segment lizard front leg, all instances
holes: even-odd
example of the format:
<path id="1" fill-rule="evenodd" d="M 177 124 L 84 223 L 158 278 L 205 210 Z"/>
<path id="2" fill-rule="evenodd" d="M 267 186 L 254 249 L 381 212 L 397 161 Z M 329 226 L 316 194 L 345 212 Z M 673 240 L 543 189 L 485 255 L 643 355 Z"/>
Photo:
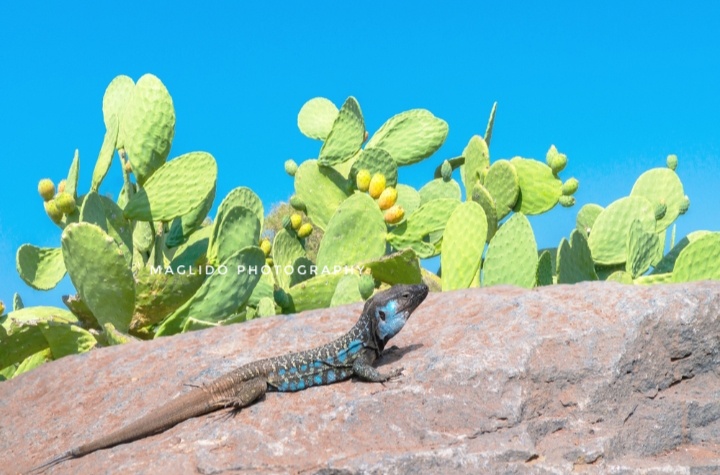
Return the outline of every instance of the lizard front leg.
<path id="1" fill-rule="evenodd" d="M 366 381 L 373 382 L 385 382 L 393 378 L 398 376 L 402 373 L 403 369 L 402 367 L 397 368 L 387 373 L 381 373 L 362 358 L 358 358 L 353 364 L 353 373 L 360 378 Z"/>

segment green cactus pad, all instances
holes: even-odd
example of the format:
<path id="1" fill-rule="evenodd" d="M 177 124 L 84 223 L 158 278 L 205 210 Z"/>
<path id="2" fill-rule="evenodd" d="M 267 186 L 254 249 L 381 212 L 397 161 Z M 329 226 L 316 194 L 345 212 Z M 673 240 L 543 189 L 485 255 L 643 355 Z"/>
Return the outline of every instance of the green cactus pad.
<path id="1" fill-rule="evenodd" d="M 359 290 L 359 285 L 360 277 L 356 274 L 350 274 L 342 276 L 337 285 L 329 306 L 334 307 L 353 303 L 362 302 L 363 300 Z"/>
<path id="2" fill-rule="evenodd" d="M 488 190 L 484 186 L 479 183 L 476 183 L 472 191 L 472 200 L 482 206 L 487 220 L 487 241 L 489 242 L 497 231 L 498 225 L 498 221 L 497 212 L 495 206 L 495 201 Z"/>
<path id="3" fill-rule="evenodd" d="M 264 217 L 264 209 L 261 201 L 257 194 L 250 188 L 241 186 L 233 189 L 226 196 L 219 205 L 216 217 L 213 226 L 213 234 L 210 243 L 211 248 L 215 248 L 215 242 L 222 222 L 226 213 L 231 209 L 235 207 L 241 206 L 253 211 L 260 223 L 260 227 L 262 228 Z"/>
<path id="4" fill-rule="evenodd" d="M 562 184 L 561 191 L 564 196 L 570 196 L 574 194 L 577 190 L 579 186 L 579 181 L 574 177 L 567 180 L 566 182 Z"/>
<path id="5" fill-rule="evenodd" d="M 307 208 L 307 214 L 314 224 L 324 230 L 328 222 L 337 208 L 350 194 L 350 182 L 332 168 L 324 167 L 319 167 L 317 160 L 307 160 L 299 166 L 295 176 L 295 193 Z"/>
<path id="6" fill-rule="evenodd" d="M 441 178 L 446 181 L 449 181 L 452 177 L 452 173 L 453 169 L 452 166 L 448 160 L 444 160 L 441 165 Z"/>
<path id="7" fill-rule="evenodd" d="M 671 168 L 656 168 L 644 172 L 636 181 L 629 196 L 645 198 L 653 204 L 662 203 L 666 205 L 666 211 L 664 215 L 657 223 L 657 231 L 663 231 L 678 217 L 684 196 L 683 186 L 677 174 Z"/>
<path id="8" fill-rule="evenodd" d="M 537 286 L 545 286 L 553 284 L 554 270 L 551 253 L 547 250 L 541 250 L 538 258 L 537 281 Z"/>
<path id="9" fill-rule="evenodd" d="M 116 128 L 121 123 L 121 119 L 123 112 L 129 101 L 135 87 L 135 83 L 130 77 L 123 75 L 119 75 L 112 80 L 106 89 L 103 98 L 102 110 L 105 126 L 108 131 L 112 129 L 112 124 L 113 120 L 117 123 Z M 123 143 L 119 143 L 118 148 L 122 147 Z"/>
<path id="10" fill-rule="evenodd" d="M 139 79 L 128 98 L 120 118 L 120 133 L 122 142 L 132 166 L 132 170 L 139 184 L 143 185 L 165 162 L 169 153 L 174 134 L 175 120 L 175 112 L 172 100 L 166 88 L 158 78 L 150 74 L 146 74 Z M 191 177 L 200 178 L 200 170 Z M 173 192 L 182 188 L 169 190 Z"/>
<path id="11" fill-rule="evenodd" d="M 614 272 L 608 276 L 605 280 L 609 282 L 615 282 L 625 284 L 634 284 L 633 278 L 631 274 L 625 271 L 620 270 Z"/>
<path id="12" fill-rule="evenodd" d="M 643 231 L 654 234 L 656 225 L 654 207 L 646 198 L 631 196 L 622 198 L 612 203 L 597 216 L 588 240 L 595 264 L 606 265 L 624 264 L 627 259 L 627 239 L 628 231 L 633 221 L 637 219 L 640 223 Z"/>
<path id="13" fill-rule="evenodd" d="M 673 283 L 673 278 L 672 273 L 666 273 L 664 274 L 653 274 L 640 276 L 634 280 L 634 284 L 656 284 Z"/>
<path id="14" fill-rule="evenodd" d="M 474 201 L 466 201 L 455 208 L 448 221 L 443 234 L 441 265 L 443 270 L 442 291 L 469 288 L 480 267 L 482 255 L 487 237 L 488 226 L 486 217 L 482 206 Z"/>
<path id="15" fill-rule="evenodd" d="M 520 194 L 513 209 L 528 215 L 534 215 L 543 213 L 553 208 L 562 194 L 562 182 L 554 176 L 552 170 L 544 164 L 535 160 L 516 157 L 510 160 L 517 172 L 520 189 Z M 492 193 L 494 191 L 488 187 Z"/>
<path id="16" fill-rule="evenodd" d="M 720 233 L 714 232 L 702 236 L 688 244 L 680 253 L 676 261 L 672 275 L 673 282 L 688 282 L 702 280 L 720 280 Z"/>
<path id="17" fill-rule="evenodd" d="M 83 353 L 89 351 L 97 345 L 97 340 L 90 332 L 76 325 L 66 324 L 61 325 L 53 324 L 45 321 L 37 324 L 41 331 L 49 346 L 53 359 L 57 359 L 66 356 Z"/>
<path id="18" fill-rule="evenodd" d="M 72 282 L 81 298 L 85 302 L 100 324 L 111 323 L 120 331 L 127 332 L 132 317 L 135 298 L 134 281 L 132 272 L 121 249 L 112 237 L 97 226 L 89 223 L 73 223 L 66 227 L 61 237 L 63 258 Z"/>
<path id="19" fill-rule="evenodd" d="M 398 173 L 398 169 L 397 165 L 389 153 L 382 149 L 376 148 L 365 148 L 354 162 L 350 170 L 349 179 L 351 183 L 356 183 L 357 173 L 361 170 L 368 170 L 371 175 L 382 174 L 386 180 L 386 187 L 394 187 L 397 185 Z"/>
<path id="20" fill-rule="evenodd" d="M 343 162 L 349 159 L 358 152 L 364 140 L 365 132 L 365 126 L 361 110 L 359 105 L 354 97 L 349 97 L 345 102 L 338 113 L 333 123 L 330 131 L 321 148 L 318 159 L 318 163 L 322 166 L 332 166 Z"/>
<path id="21" fill-rule="evenodd" d="M 338 283 L 344 276 L 343 272 L 334 274 L 320 274 L 290 288 L 287 294 L 289 298 L 288 306 L 283 309 L 284 313 L 295 313 L 320 308 L 325 308 L 329 307 L 335 292 Z"/>
<path id="22" fill-rule="evenodd" d="M 474 186 L 479 183 L 483 184 L 482 171 L 490 167 L 488 146 L 485 141 L 477 135 L 473 135 L 463 151 L 464 164 L 461 168 L 461 173 L 462 181 L 466 191 L 466 200 L 470 200 Z"/>
<path id="23" fill-rule="evenodd" d="M 426 184 L 419 190 L 420 199 L 420 205 L 439 199 L 451 199 L 460 201 L 462 194 L 460 186 L 457 181 L 453 180 L 453 179 L 446 181 L 441 178 L 437 179 L 434 179 Z"/>
<path id="24" fill-rule="evenodd" d="M 358 287 L 362 300 L 366 300 L 370 298 L 374 292 L 375 288 L 375 281 L 372 275 L 368 274 L 361 275 L 358 283 Z"/>
<path id="25" fill-rule="evenodd" d="M 395 250 L 412 249 L 422 258 L 427 258 L 439 254 L 433 245 L 422 241 L 432 233 L 438 233 L 443 231 L 450 215 L 461 202 L 457 200 L 444 198 L 430 201 L 422 205 L 410 215 L 406 217 L 406 221 L 401 223 L 387 235 L 387 240 Z"/>
<path id="26" fill-rule="evenodd" d="M 217 260 L 217 262 L 223 262 L 239 249 L 255 245 L 258 243 L 261 229 L 261 225 L 255 212 L 243 206 L 235 206 L 224 212 L 221 221 L 216 221 L 219 230 L 215 239 L 214 243 L 217 247 L 215 252 L 210 256 L 210 260 Z"/>
<path id="27" fill-rule="evenodd" d="M 90 192 L 85 196 L 80 213 L 80 220 L 86 222 L 97 225 L 114 239 L 128 259 L 128 264 L 132 255 L 131 251 L 133 247 L 133 237 L 132 226 L 130 222 L 124 218 L 122 209 L 112 200 L 95 192 Z"/>
<path id="28" fill-rule="evenodd" d="M 42 248 L 34 246 L 30 244 L 24 244 L 17 249 L 16 258 L 16 269 L 22 280 L 36 290 L 48 290 L 54 288 L 64 276 L 66 272 L 61 248 Z"/>
<path id="29" fill-rule="evenodd" d="M 172 314 L 165 319 L 156 332 L 156 337 L 170 335 L 182 331 L 185 323 L 190 316 L 206 322 L 218 322 L 228 317 L 247 301 L 260 278 L 265 259 L 263 251 L 258 246 L 250 246 L 237 251 L 231 255 L 217 268 L 216 272 L 206 278 L 202 285 L 194 295 Z M 224 275 L 220 272 L 223 265 L 228 270 Z"/>
<path id="30" fill-rule="evenodd" d="M 185 215 L 174 219 L 165 238 L 165 244 L 168 248 L 172 248 L 178 246 L 187 240 L 191 234 L 201 228 L 203 223 L 207 217 L 212 207 L 216 191 L 215 185 L 209 194 L 205 199 L 202 205 Z"/>
<path id="31" fill-rule="evenodd" d="M 91 191 L 97 192 L 101 184 L 108 172 L 112 163 L 118 137 L 119 127 L 119 122 L 117 116 L 112 116 L 108 125 L 93 173 L 91 185 Z"/>
<path id="32" fill-rule="evenodd" d="M 329 100 L 323 97 L 316 97 L 306 102 L 302 107 L 298 114 L 297 121 L 298 127 L 303 134 L 310 138 L 324 141 L 328 137 L 339 114 L 338 108 Z"/>
<path id="33" fill-rule="evenodd" d="M 696 231 L 689 234 L 678 242 L 654 267 L 652 274 L 661 274 L 670 273 L 674 270 L 675 263 L 680 253 L 692 242 L 710 233 L 709 231 Z"/>
<path id="34" fill-rule="evenodd" d="M 193 152 L 181 156 L 169 161 L 160 167 L 145 184 L 145 188 L 140 188 L 131 198 L 125 208 L 125 216 L 129 219 L 144 221 L 170 221 L 178 217 L 185 215 L 202 206 L 215 187 L 217 176 L 217 165 L 215 159 L 209 154 L 205 152 Z"/>
<path id="35" fill-rule="evenodd" d="M 291 287 L 311 278 L 315 275 L 314 262 L 304 255 L 294 260 L 292 266 L 293 272 L 290 279 L 290 287 Z"/>
<path id="36" fill-rule="evenodd" d="M 274 278 L 272 272 L 264 270 L 252 293 L 248 299 L 247 304 L 249 306 L 257 307 L 260 303 L 260 300 L 264 298 L 268 298 L 274 301 Z"/>
<path id="37" fill-rule="evenodd" d="M 485 187 L 494 199 L 498 221 L 504 218 L 513 208 L 518 200 L 520 189 L 518 174 L 513 163 L 507 160 L 498 160 L 491 165 L 483 182 Z"/>
<path id="38" fill-rule="evenodd" d="M 483 268 L 483 287 L 501 284 L 509 284 L 527 288 L 531 288 L 535 285 L 537 277 L 538 256 L 536 243 L 532 228 L 527 218 L 521 213 L 516 213 L 507 220 L 498 230 L 488 246 Z"/>
<path id="39" fill-rule="evenodd" d="M 135 223 L 133 231 L 133 250 L 141 252 L 148 252 L 152 249 L 154 244 L 155 234 L 152 223 L 140 221 Z"/>
<path id="40" fill-rule="evenodd" d="M 64 191 L 77 199 L 77 188 L 79 177 L 79 152 L 76 148 L 74 155 L 68 174 Z"/>
<path id="41" fill-rule="evenodd" d="M 557 250 L 557 284 L 572 284 L 584 281 L 589 281 L 598 280 L 589 246 L 585 237 L 582 233 L 577 230 L 572 230 L 569 241 L 563 238 Z"/>
<path id="42" fill-rule="evenodd" d="M 16 292 L 15 292 L 13 296 L 13 310 L 16 311 L 21 309 L 24 308 L 24 304 L 22 299 L 20 295 Z"/>
<path id="43" fill-rule="evenodd" d="M 370 270 L 374 279 L 391 285 L 400 284 L 419 284 L 422 280 L 421 270 L 418 258 L 415 252 L 411 249 L 407 249 L 402 251 L 393 253 L 372 261 L 361 264 Z"/>
<path id="44" fill-rule="evenodd" d="M 405 216 L 407 216 L 416 210 L 420 206 L 421 198 L 419 193 L 417 190 L 410 186 L 402 184 L 398 184 L 396 187 L 398 194 L 396 205 L 400 206 L 405 212 Z"/>
<path id="45" fill-rule="evenodd" d="M 257 312 L 256 317 L 260 318 L 270 316 L 276 315 L 276 308 L 274 300 L 272 298 L 264 297 L 259 300 L 257 307 Z"/>
<path id="46" fill-rule="evenodd" d="M 365 261 L 374 259 L 384 255 L 386 246 L 385 239 L 387 230 L 382 213 L 373 199 L 363 193 L 358 192 L 352 195 L 340 205 L 329 222 L 319 248 L 317 258 L 317 267 L 350 266 Z"/>
<path id="47" fill-rule="evenodd" d="M 634 278 L 643 274 L 655 263 L 662 258 L 663 247 L 658 235 L 652 232 L 645 231 L 639 220 L 634 220 L 631 224 L 627 236 L 627 254 L 626 271 Z"/>
<path id="48" fill-rule="evenodd" d="M 436 117 L 430 112 L 424 109 L 414 109 L 395 115 L 383 124 L 373 135 L 367 143 L 366 148 L 378 147 L 387 151 L 396 162 L 398 166 L 410 165 L 430 156 L 444 143 L 448 132 L 448 126 L 445 121 Z"/>
<path id="49" fill-rule="evenodd" d="M 295 268 L 293 267 L 295 262 L 298 258 L 305 257 L 305 251 L 302 245 L 298 239 L 287 231 L 283 229 L 276 233 L 273 243 L 272 253 L 275 265 L 277 270 L 276 275 L 276 279 L 279 286 L 284 289 L 288 289 L 290 287 Z"/>
<path id="50" fill-rule="evenodd" d="M 491 140 L 493 129 L 497 106 L 497 102 L 494 102 L 491 110 L 486 128 L 484 140 L 489 148 Z"/>
<path id="51" fill-rule="evenodd" d="M 579 211 L 576 218 L 576 229 L 580 231 L 587 238 L 597 218 L 604 209 L 604 208 L 596 204 L 585 204 Z"/>

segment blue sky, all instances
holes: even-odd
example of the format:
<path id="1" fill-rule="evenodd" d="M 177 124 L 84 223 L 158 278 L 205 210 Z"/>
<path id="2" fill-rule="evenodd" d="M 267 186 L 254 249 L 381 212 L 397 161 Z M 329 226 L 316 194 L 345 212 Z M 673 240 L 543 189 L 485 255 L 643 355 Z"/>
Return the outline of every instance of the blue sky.
<path id="1" fill-rule="evenodd" d="M 178 119 L 171 157 L 196 149 L 213 153 L 219 165 L 218 200 L 237 185 L 251 186 L 268 207 L 292 194 L 292 182 L 282 169 L 287 157 L 300 161 L 316 156 L 320 144 L 302 136 L 296 128 L 296 113 L 307 99 L 323 95 L 340 105 L 349 94 L 358 98 L 371 134 L 391 115 L 412 108 L 427 108 L 451 125 L 445 146 L 432 158 L 400 172 L 401 181 L 418 187 L 431 178 L 433 169 L 444 159 L 458 155 L 473 134 L 482 134 L 493 101 L 500 102 L 491 149 L 491 159 L 521 156 L 543 159 L 551 143 L 570 157 L 562 178 L 579 178 L 578 206 L 531 219 L 540 247 L 553 247 L 571 231 L 579 205 L 591 202 L 606 205 L 629 192 L 636 177 L 646 169 L 664 165 L 666 154 L 676 153 L 681 161 L 677 171 L 691 200 L 690 212 L 678 220 L 678 237 L 697 229 L 718 230 L 717 190 L 720 183 L 720 7 L 714 2 L 578 2 L 455 2 L 442 5 L 436 2 L 220 2 L 211 6 L 188 2 L 1 2 L 0 6 L 0 162 L 5 167 L 0 221 L 0 300 L 10 303 L 17 290 L 28 305 L 49 304 L 62 306 L 60 295 L 73 291 L 68 279 L 52 292 L 34 292 L 18 278 L 13 259 L 21 243 L 58 247 L 60 232 L 46 217 L 36 189 L 39 178 L 64 178 L 76 147 L 81 151 L 81 191 L 86 192 L 104 132 L 101 109 L 102 94 L 112 78 L 123 73 L 136 79 L 148 71 L 160 77 L 172 94 Z M 119 169 L 114 168 L 100 191 L 116 193 L 120 186 Z"/>

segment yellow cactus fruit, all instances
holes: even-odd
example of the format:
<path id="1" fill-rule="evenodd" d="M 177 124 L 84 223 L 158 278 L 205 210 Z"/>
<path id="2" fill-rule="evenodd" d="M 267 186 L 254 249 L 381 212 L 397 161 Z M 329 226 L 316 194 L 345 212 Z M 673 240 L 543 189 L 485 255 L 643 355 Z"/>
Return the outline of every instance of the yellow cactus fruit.
<path id="1" fill-rule="evenodd" d="M 272 258 L 271 257 L 267 257 L 265 261 L 265 262 L 268 267 L 272 267 L 274 264 L 274 262 Z"/>
<path id="2" fill-rule="evenodd" d="M 59 182 L 58 186 L 58 190 L 57 188 L 58 193 L 61 193 L 65 191 L 67 181 L 65 180 L 67 179 L 63 179 Z"/>
<path id="3" fill-rule="evenodd" d="M 38 191 L 43 200 L 47 202 L 52 199 L 55 194 L 55 186 L 51 179 L 41 179 L 38 184 Z"/>
<path id="4" fill-rule="evenodd" d="M 301 226 L 302 222 L 302 218 L 300 214 L 295 213 L 290 216 L 291 225 L 293 229 L 297 231 Z"/>
<path id="5" fill-rule="evenodd" d="M 398 194 L 396 189 L 393 187 L 386 187 L 380 195 L 378 202 L 379 208 L 382 210 L 386 210 L 393 206 L 396 203 Z"/>
<path id="6" fill-rule="evenodd" d="M 260 247 L 264 253 L 266 257 L 270 255 L 272 248 L 272 246 L 268 238 L 263 238 L 260 242 Z"/>
<path id="7" fill-rule="evenodd" d="M 384 215 L 384 219 L 386 223 L 391 224 L 396 224 L 403 220 L 405 213 L 403 208 L 398 205 L 394 205 L 385 211 Z"/>
<path id="8" fill-rule="evenodd" d="M 366 169 L 362 169 L 357 173 L 356 180 L 357 189 L 362 192 L 368 191 L 370 185 L 371 179 L 371 175 L 370 171 Z"/>
<path id="9" fill-rule="evenodd" d="M 3 315 L 5 311 L 5 306 L 3 302 L 1 300 L 0 303 L 0 315 Z"/>
<path id="10" fill-rule="evenodd" d="M 384 175 L 380 173 L 376 173 L 372 178 L 368 190 L 369 193 L 372 198 L 377 199 L 385 189 L 386 185 L 386 179 Z"/>
<path id="11" fill-rule="evenodd" d="M 45 201 L 44 205 L 46 213 L 54 223 L 58 224 L 61 222 L 63 214 L 58 208 L 55 200 Z"/>
<path id="12" fill-rule="evenodd" d="M 66 192 L 62 192 L 57 194 L 54 200 L 58 209 L 64 214 L 71 214 L 76 208 L 76 204 L 75 200 L 72 195 Z"/>
<path id="13" fill-rule="evenodd" d="M 123 168 L 126 173 L 131 173 L 132 171 L 132 166 L 129 160 L 126 160 L 123 164 Z"/>
<path id="14" fill-rule="evenodd" d="M 309 236 L 312 233 L 313 229 L 312 225 L 310 223 L 306 223 L 301 226 L 297 232 L 297 233 L 300 238 L 304 238 Z"/>

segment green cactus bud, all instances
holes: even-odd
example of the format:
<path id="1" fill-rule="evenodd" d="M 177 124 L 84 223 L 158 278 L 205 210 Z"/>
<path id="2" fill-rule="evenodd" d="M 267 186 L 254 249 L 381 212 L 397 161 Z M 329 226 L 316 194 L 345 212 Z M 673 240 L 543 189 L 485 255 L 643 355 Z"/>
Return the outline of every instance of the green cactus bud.
<path id="1" fill-rule="evenodd" d="M 674 171 L 675 171 L 678 165 L 678 160 L 677 155 L 673 154 L 669 155 L 666 160 L 667 166 L 667 167 Z"/>
<path id="2" fill-rule="evenodd" d="M 76 208 L 76 203 L 74 198 L 70 194 L 66 192 L 62 192 L 57 194 L 54 200 L 58 209 L 64 214 L 71 214 Z"/>
<path id="3" fill-rule="evenodd" d="M 579 184 L 578 180 L 573 177 L 567 180 L 562 186 L 561 191 L 563 195 L 570 196 L 574 194 L 577 191 Z"/>
<path id="4" fill-rule="evenodd" d="M 396 224 L 400 222 L 404 217 L 405 213 L 402 207 L 398 205 L 394 205 L 385 211 L 384 215 L 384 219 L 386 223 L 391 224 Z"/>
<path id="5" fill-rule="evenodd" d="M 289 200 L 290 205 L 296 210 L 299 211 L 306 212 L 306 207 L 304 202 L 296 195 L 292 195 Z"/>
<path id="6" fill-rule="evenodd" d="M 451 179 L 452 171 L 452 167 L 449 161 L 448 160 L 444 160 L 441 167 L 441 175 L 444 181 L 448 181 Z"/>
<path id="7" fill-rule="evenodd" d="M 288 159 L 284 164 L 285 171 L 289 176 L 294 177 L 298 167 L 297 163 L 293 160 L 292 159 Z"/>
<path id="8" fill-rule="evenodd" d="M 0 316 L 4 314 L 5 310 L 5 306 L 3 302 L 1 300 L 0 303 Z"/>
<path id="9" fill-rule="evenodd" d="M 667 205 L 665 204 L 664 200 L 662 200 L 656 204 L 655 209 L 655 219 L 659 221 L 660 220 L 664 217 L 667 211 Z"/>
<path id="10" fill-rule="evenodd" d="M 295 213 L 290 216 L 290 220 L 291 226 L 296 231 L 301 227 L 302 223 L 302 218 L 300 214 Z"/>
<path id="11" fill-rule="evenodd" d="M 358 190 L 362 192 L 368 191 L 372 177 L 370 171 L 366 169 L 361 169 L 363 170 L 358 171 L 356 178 L 356 185 Z"/>
<path id="12" fill-rule="evenodd" d="M 260 242 L 260 247 L 263 251 L 266 257 L 270 255 L 272 249 L 272 245 L 269 239 L 267 238 L 263 238 Z"/>
<path id="13" fill-rule="evenodd" d="M 289 307 L 291 303 L 290 296 L 282 288 L 278 288 L 273 291 L 273 297 L 275 301 L 280 307 L 284 309 Z"/>
<path id="14" fill-rule="evenodd" d="M 47 202 L 52 199 L 55 194 L 55 186 L 52 180 L 46 178 L 40 180 L 38 184 L 38 191 L 43 200 Z"/>
<path id="15" fill-rule="evenodd" d="M 378 199 L 378 205 L 381 210 L 387 210 L 395 204 L 397 200 L 398 194 L 397 190 L 393 187 L 388 187 L 381 193 Z"/>
<path id="16" fill-rule="evenodd" d="M 563 195 L 559 197 L 558 201 L 561 206 L 566 207 L 571 207 L 575 204 L 576 200 L 573 196 Z"/>
<path id="17" fill-rule="evenodd" d="M 555 176 L 563 170 L 567 164 L 567 157 L 565 154 L 559 153 L 555 146 L 551 144 L 551 146 L 547 153 L 546 158 L 546 162 L 551 169 Z"/>
<path id="18" fill-rule="evenodd" d="M 66 179 L 62 179 L 59 183 L 57 189 L 58 193 L 60 193 L 64 192 L 66 187 L 67 181 Z"/>
<path id="19" fill-rule="evenodd" d="M 59 224 L 62 220 L 63 214 L 58 208 L 55 200 L 45 201 L 44 205 L 46 213 L 55 224 Z"/>
<path id="20" fill-rule="evenodd" d="M 304 223 L 297 231 L 297 233 L 300 238 L 305 238 L 309 236 L 312 233 L 313 229 L 312 225 L 309 223 Z"/>
<path id="21" fill-rule="evenodd" d="M 358 282 L 358 288 L 361 296 L 363 300 L 367 300 L 372 294 L 374 290 L 375 286 L 375 282 L 371 275 L 366 274 L 361 276 Z"/>
<path id="22" fill-rule="evenodd" d="M 384 175 L 380 173 L 376 173 L 372 178 L 369 185 L 368 191 L 371 197 L 375 199 L 379 198 L 379 197 L 384 190 L 386 186 L 386 179 Z"/>
<path id="23" fill-rule="evenodd" d="M 679 213 L 680 215 L 685 214 L 688 210 L 690 205 L 690 201 L 688 196 L 686 194 L 680 204 Z"/>
<path id="24" fill-rule="evenodd" d="M 295 233 L 294 229 L 293 229 L 290 216 L 284 216 L 282 222 L 283 228 L 289 232 L 293 234 Z"/>

